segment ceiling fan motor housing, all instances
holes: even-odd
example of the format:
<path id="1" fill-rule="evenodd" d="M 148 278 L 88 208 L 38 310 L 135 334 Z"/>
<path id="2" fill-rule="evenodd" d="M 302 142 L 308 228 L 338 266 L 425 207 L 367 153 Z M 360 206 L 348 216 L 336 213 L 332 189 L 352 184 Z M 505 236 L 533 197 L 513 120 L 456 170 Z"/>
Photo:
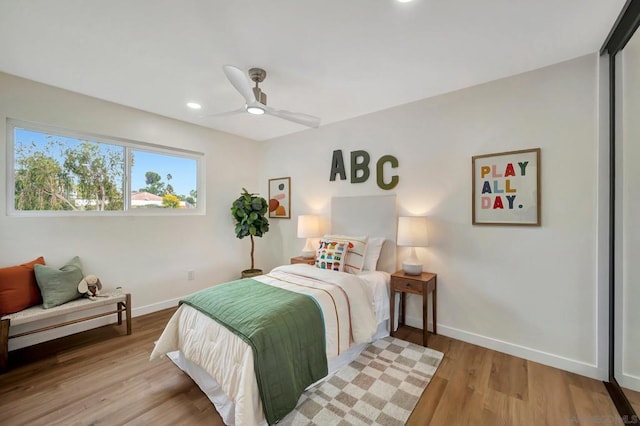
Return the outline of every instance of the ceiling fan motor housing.
<path id="1" fill-rule="evenodd" d="M 261 91 L 261 90 L 258 86 L 259 83 L 263 82 L 266 77 L 266 70 L 259 68 L 252 68 L 248 70 L 249 77 L 255 83 L 255 87 L 253 89 L 254 94 L 257 101 L 265 105 L 267 104 L 267 95 Z"/>

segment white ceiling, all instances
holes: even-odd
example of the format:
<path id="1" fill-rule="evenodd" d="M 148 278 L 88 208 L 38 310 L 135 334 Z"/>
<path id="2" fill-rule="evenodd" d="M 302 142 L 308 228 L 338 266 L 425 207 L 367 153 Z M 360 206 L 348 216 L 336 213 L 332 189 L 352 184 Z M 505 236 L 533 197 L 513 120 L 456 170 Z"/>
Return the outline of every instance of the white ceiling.
<path id="1" fill-rule="evenodd" d="M 415 0 L 411 3 L 399 3 L 394 0 L 106 0 L 0 0 L 0 71 L 151 112 L 254 139 L 263 140 L 304 130 L 303 126 L 268 116 L 252 116 L 246 113 L 214 118 L 198 117 L 238 109 L 245 104 L 221 71 L 225 63 L 244 69 L 257 66 L 267 70 L 267 78 L 261 85 L 271 107 L 320 116 L 323 125 L 549 65 L 599 50 L 626 0 Z M 200 113 L 186 108 L 185 102 L 196 101 L 204 106 Z"/>

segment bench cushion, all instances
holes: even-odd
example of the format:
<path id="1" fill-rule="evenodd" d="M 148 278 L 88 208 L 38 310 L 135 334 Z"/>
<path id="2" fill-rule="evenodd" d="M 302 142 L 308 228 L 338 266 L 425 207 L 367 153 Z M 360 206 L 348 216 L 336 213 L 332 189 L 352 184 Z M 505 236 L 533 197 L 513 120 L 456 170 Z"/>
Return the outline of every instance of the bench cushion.
<path id="1" fill-rule="evenodd" d="M 126 295 L 120 292 L 106 293 L 99 297 L 95 301 L 85 298 L 77 299 L 52 308 L 44 309 L 42 305 L 37 305 L 15 313 L 2 316 L 1 320 L 9 319 L 11 326 L 19 325 L 80 311 L 99 307 L 120 302 L 126 302 Z"/>

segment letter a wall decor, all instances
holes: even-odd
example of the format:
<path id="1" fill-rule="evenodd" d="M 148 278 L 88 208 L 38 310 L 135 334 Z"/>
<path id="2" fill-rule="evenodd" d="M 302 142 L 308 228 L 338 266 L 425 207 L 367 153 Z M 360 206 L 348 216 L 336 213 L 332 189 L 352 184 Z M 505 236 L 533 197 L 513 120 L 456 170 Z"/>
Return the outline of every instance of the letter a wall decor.
<path id="1" fill-rule="evenodd" d="M 540 148 L 472 156 L 472 225 L 511 225 L 540 226 L 541 222 L 540 167 Z"/>

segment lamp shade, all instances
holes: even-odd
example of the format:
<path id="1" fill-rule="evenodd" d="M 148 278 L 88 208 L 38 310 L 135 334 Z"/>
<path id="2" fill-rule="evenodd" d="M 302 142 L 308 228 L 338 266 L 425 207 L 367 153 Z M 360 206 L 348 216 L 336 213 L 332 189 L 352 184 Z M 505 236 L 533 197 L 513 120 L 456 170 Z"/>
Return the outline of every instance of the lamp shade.
<path id="1" fill-rule="evenodd" d="M 409 256 L 403 262 L 403 269 L 405 274 L 414 275 L 421 275 L 423 266 L 417 257 L 415 247 L 423 247 L 428 245 L 427 224 L 427 218 L 423 216 L 413 216 L 411 217 L 399 217 L 398 222 L 397 245 L 411 247 Z"/>
<path id="2" fill-rule="evenodd" d="M 316 248 L 312 239 L 320 236 L 321 231 L 320 226 L 320 217 L 313 215 L 298 215 L 297 238 L 306 238 L 306 243 L 300 255 L 305 258 L 313 258 L 315 255 Z"/>
<path id="3" fill-rule="evenodd" d="M 398 221 L 397 246 L 417 247 L 424 247 L 428 245 L 427 222 L 427 217 L 423 216 L 406 216 L 404 217 L 399 217 Z"/>
<path id="4" fill-rule="evenodd" d="M 311 238 L 320 236 L 320 221 L 318 216 L 312 215 L 298 215 L 297 232 L 297 238 Z"/>

